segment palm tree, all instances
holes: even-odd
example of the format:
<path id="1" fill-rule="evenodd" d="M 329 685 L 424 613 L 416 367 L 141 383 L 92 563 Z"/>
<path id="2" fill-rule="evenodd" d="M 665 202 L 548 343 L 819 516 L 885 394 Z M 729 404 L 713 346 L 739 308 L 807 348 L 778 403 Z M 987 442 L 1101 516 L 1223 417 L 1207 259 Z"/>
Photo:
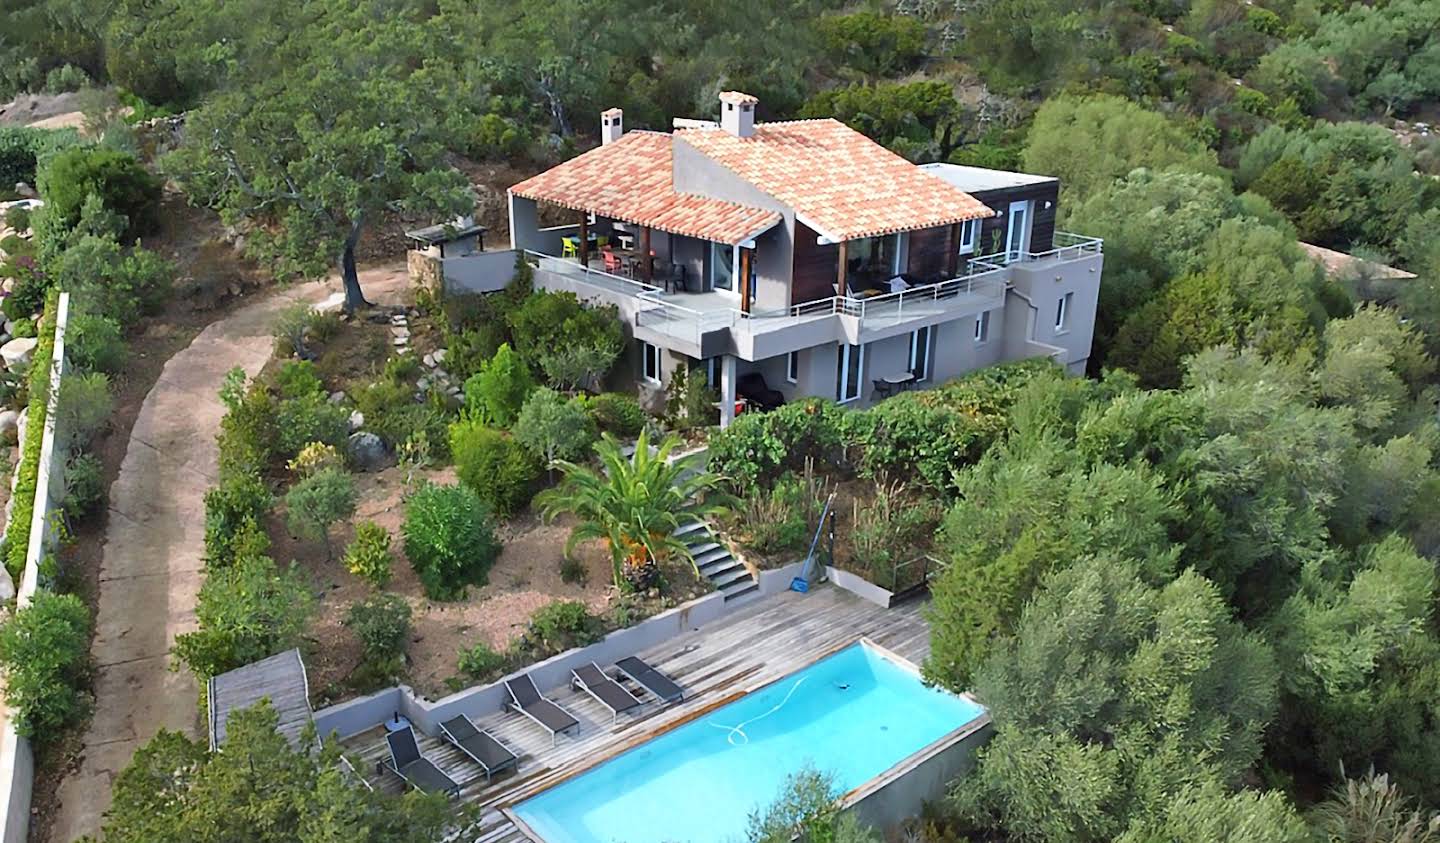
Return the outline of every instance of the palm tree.
<path id="1" fill-rule="evenodd" d="M 594 447 L 601 464 L 601 470 L 563 460 L 553 462 L 564 474 L 561 484 L 538 495 L 536 503 L 547 520 L 565 511 L 580 518 L 568 537 L 564 551 L 567 559 L 578 542 L 596 538 L 604 540 L 611 552 L 614 583 L 623 590 L 643 590 L 658 582 L 659 563 L 678 557 L 695 564 L 689 549 L 674 533 L 683 524 L 728 512 L 728 497 L 716 491 L 720 476 L 696 469 L 690 457 L 672 461 L 668 457 L 681 441 L 674 435 L 667 436 L 652 452 L 647 433 L 641 432 L 632 458 L 623 455 L 619 441 L 607 432 Z"/>

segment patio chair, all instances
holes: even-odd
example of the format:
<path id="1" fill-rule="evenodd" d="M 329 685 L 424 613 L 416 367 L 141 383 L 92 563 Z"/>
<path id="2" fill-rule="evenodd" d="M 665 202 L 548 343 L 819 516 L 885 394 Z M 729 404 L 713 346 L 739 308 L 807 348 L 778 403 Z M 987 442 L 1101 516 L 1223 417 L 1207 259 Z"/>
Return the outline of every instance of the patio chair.
<path id="1" fill-rule="evenodd" d="M 624 261 L 612 251 L 608 248 L 601 251 L 601 255 L 603 259 L 605 271 L 614 275 L 628 275 L 629 273 Z"/>
<path id="2" fill-rule="evenodd" d="M 786 402 L 783 393 L 769 387 L 762 373 L 758 372 L 751 372 L 738 377 L 736 385 L 736 393 L 738 397 L 745 399 L 747 403 L 765 411 L 775 410 Z"/>
<path id="3" fill-rule="evenodd" d="M 496 774 L 506 769 L 518 769 L 518 756 L 487 730 L 479 729 L 464 713 L 441 723 L 440 728 L 443 737 L 467 755 L 484 770 L 487 782 Z"/>
<path id="4" fill-rule="evenodd" d="M 683 699 L 683 690 L 671 679 L 638 657 L 632 656 L 617 661 L 615 666 L 618 671 L 653 695 L 667 703 L 677 702 Z"/>
<path id="5" fill-rule="evenodd" d="M 573 729 L 578 729 L 579 723 L 572 715 L 557 704 L 541 695 L 529 675 L 525 674 L 515 679 L 504 681 L 512 701 L 506 707 L 523 715 L 551 733 L 553 747 L 559 734 L 568 732 Z"/>
<path id="6" fill-rule="evenodd" d="M 412 728 L 408 725 L 398 730 L 390 732 L 386 735 L 390 756 L 390 769 L 410 786 L 427 793 L 444 793 L 451 796 L 458 795 L 459 785 L 432 762 L 424 757 L 419 748 Z"/>
<path id="7" fill-rule="evenodd" d="M 566 237 L 562 237 L 562 257 L 567 258 L 574 258 L 578 259 L 579 255 L 578 242 L 578 238 Z"/>
<path id="8" fill-rule="evenodd" d="M 572 670 L 571 687 L 585 692 L 612 713 L 612 723 L 617 721 L 620 713 L 630 711 L 642 705 L 639 699 L 626 689 L 604 674 L 597 664 L 592 662 Z"/>
<path id="9" fill-rule="evenodd" d="M 873 389 L 872 398 L 876 398 L 883 399 L 891 397 L 896 391 L 897 386 L 882 379 L 872 379 Z"/>

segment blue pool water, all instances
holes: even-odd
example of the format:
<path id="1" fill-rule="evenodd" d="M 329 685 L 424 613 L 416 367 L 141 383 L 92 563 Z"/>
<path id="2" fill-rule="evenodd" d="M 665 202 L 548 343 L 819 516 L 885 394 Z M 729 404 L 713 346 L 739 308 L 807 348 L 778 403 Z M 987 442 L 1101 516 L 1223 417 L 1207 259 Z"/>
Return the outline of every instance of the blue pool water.
<path id="1" fill-rule="evenodd" d="M 924 686 L 916 675 L 863 644 L 856 644 L 638 747 L 518 805 L 514 812 L 549 843 L 701 843 L 743 840 L 748 812 L 773 802 L 786 776 L 808 764 L 833 774 L 841 791 L 854 789 L 981 714 L 984 709 L 969 700 Z"/>

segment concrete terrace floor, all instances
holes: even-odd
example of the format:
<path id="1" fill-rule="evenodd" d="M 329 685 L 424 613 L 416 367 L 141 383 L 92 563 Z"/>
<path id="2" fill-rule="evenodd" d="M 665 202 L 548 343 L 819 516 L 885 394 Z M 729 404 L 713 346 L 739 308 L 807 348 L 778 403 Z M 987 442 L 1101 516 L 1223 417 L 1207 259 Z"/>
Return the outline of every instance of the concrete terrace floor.
<path id="1" fill-rule="evenodd" d="M 666 708 L 631 684 L 645 703 L 638 718 L 623 716 L 614 724 L 609 712 L 587 695 L 565 687 L 540 689 L 581 721 L 575 736 L 560 736 L 553 746 L 550 735 L 519 714 L 499 712 L 471 716 L 478 727 L 489 730 L 519 756 L 518 771 L 501 773 L 489 784 L 478 766 L 439 738 L 417 733 L 423 753 L 461 785 L 460 799 L 482 807 L 480 826 L 459 838 L 476 843 L 520 843 L 531 839 L 500 811 L 654 736 L 793 672 L 863 637 L 918 665 L 929 653 L 929 627 L 920 612 L 926 601 L 917 599 L 887 610 L 828 584 L 808 594 L 785 592 L 762 599 L 724 619 L 638 654 L 680 684 L 687 694 L 684 701 Z M 376 788 L 398 793 L 403 786 L 395 774 L 376 770 L 388 757 L 383 727 L 377 726 L 341 742 L 359 772 Z"/>

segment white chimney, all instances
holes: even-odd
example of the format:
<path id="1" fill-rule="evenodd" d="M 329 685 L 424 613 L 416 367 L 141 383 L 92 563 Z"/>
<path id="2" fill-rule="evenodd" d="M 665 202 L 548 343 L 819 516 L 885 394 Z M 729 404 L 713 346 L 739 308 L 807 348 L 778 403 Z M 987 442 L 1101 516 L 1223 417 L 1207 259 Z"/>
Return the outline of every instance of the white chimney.
<path id="1" fill-rule="evenodd" d="M 601 112 L 601 136 L 602 146 L 618 139 L 623 133 L 623 111 L 619 108 L 611 108 Z"/>
<path id="2" fill-rule="evenodd" d="M 754 135 L 754 111 L 759 99 L 751 95 L 735 91 L 720 92 L 721 114 L 720 124 L 723 129 L 736 137 L 746 138 Z"/>

